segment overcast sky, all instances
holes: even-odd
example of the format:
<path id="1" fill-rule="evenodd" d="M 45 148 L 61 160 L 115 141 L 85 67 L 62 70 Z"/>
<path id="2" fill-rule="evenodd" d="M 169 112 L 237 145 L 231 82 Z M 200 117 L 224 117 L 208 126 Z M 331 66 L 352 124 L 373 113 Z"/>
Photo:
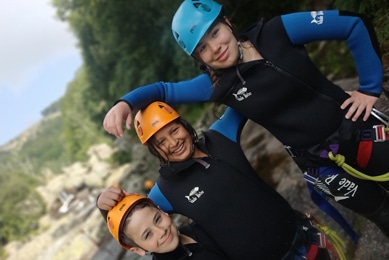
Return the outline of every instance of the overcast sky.
<path id="1" fill-rule="evenodd" d="M 76 72 L 81 65 L 81 58 L 76 39 L 70 30 L 68 24 L 60 21 L 55 16 L 55 10 L 50 4 L 50 0 L 0 0 L 0 95 L 0 146 L 14 138 L 42 118 L 41 111 L 64 95 L 68 83 L 73 79 Z"/>

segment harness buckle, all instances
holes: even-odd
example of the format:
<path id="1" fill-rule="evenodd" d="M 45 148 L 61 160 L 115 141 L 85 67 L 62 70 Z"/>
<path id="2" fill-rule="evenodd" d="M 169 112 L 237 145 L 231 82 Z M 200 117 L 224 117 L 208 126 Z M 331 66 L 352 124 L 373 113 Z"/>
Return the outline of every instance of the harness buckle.
<path id="1" fill-rule="evenodd" d="M 387 140 L 388 138 L 387 133 L 385 131 L 385 126 L 383 125 L 374 125 L 373 128 L 375 132 L 375 135 L 374 142 L 383 142 Z"/>
<path id="2" fill-rule="evenodd" d="M 304 177 L 303 178 L 308 182 L 312 184 L 312 185 L 316 185 L 317 183 L 318 178 L 313 176 L 308 173 L 308 171 L 306 171 L 303 173 Z"/>

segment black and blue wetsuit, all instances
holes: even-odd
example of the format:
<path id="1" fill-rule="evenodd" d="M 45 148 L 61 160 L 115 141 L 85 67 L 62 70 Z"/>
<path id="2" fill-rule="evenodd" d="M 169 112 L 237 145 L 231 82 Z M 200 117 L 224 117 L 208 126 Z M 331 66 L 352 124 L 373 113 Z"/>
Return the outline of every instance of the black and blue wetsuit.
<path id="1" fill-rule="evenodd" d="M 339 203 L 354 211 L 367 217 L 374 222 L 389 236 L 389 221 L 382 221 L 389 213 L 389 199 L 381 187 L 388 184 L 362 180 L 348 174 L 326 157 L 326 153 L 322 156 L 323 151 L 331 151 L 345 156 L 347 163 L 356 169 L 373 176 L 389 172 L 389 164 L 387 158 L 389 151 L 389 142 L 374 142 L 370 139 L 371 158 L 362 168 L 357 158 L 366 153 L 363 146 L 359 146 L 361 138 L 365 136 L 373 136 L 372 127 L 382 123 L 372 116 L 364 123 L 361 118 L 356 122 L 345 119 L 345 110 L 341 110 L 340 106 L 349 96 L 340 88 L 326 78 L 311 61 L 304 48 L 305 43 L 322 40 L 346 40 L 354 58 L 359 78 L 360 85 L 358 89 L 361 93 L 379 97 L 382 88 L 383 70 L 375 35 L 365 20 L 357 15 L 334 10 L 315 12 L 302 12 L 278 16 L 266 22 L 259 21 L 241 35 L 252 42 L 264 59 L 240 64 L 226 70 L 214 88 L 208 74 L 203 74 L 193 79 L 176 83 L 158 82 L 135 89 L 121 98 L 135 110 L 157 100 L 161 100 L 171 104 L 210 101 L 226 104 L 267 129 L 291 151 L 297 163 L 304 173 L 314 169 L 311 174 L 317 185 L 312 193 L 318 200 L 316 190 L 323 196 L 334 198 Z"/>
<path id="2" fill-rule="evenodd" d="M 172 162 L 160 168 L 160 176 L 148 196 L 165 211 L 179 213 L 189 217 L 199 224 L 218 245 L 230 259 L 281 259 L 289 253 L 292 260 L 296 252 L 290 252 L 297 248 L 305 248 L 306 244 L 302 241 L 296 242 L 295 238 L 298 231 L 295 212 L 284 198 L 261 179 L 257 175 L 246 158 L 238 142 L 243 124 L 246 120 L 239 114 L 232 109 L 228 109 L 223 117 L 215 122 L 199 141 L 194 144 L 208 156 L 202 158 L 194 158 L 181 162 Z"/>

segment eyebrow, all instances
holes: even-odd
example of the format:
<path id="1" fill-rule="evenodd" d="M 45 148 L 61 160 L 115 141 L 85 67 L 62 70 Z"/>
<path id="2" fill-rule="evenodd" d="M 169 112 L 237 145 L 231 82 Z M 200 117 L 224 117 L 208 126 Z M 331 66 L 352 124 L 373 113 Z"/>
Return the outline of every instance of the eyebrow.
<path id="1" fill-rule="evenodd" d="M 197 50 L 197 47 L 201 44 L 203 44 L 203 41 L 204 37 L 210 35 L 213 30 L 220 22 L 218 22 L 214 21 L 214 22 L 208 29 L 197 45 L 195 50 Z"/>
<path id="2" fill-rule="evenodd" d="M 170 135 L 178 128 L 182 125 L 178 124 L 175 124 L 170 126 L 169 125 L 168 134 Z M 167 138 L 163 137 L 158 139 L 156 137 L 155 140 L 156 140 L 158 144 L 162 141 L 166 139 Z"/>
<path id="3" fill-rule="evenodd" d="M 154 224 L 157 220 L 158 215 L 159 217 L 159 212 L 157 212 L 159 211 L 155 212 L 155 214 L 153 218 L 153 219 L 154 223 L 153 221 Z"/>
<path id="4" fill-rule="evenodd" d="M 180 125 L 178 124 L 176 125 L 172 125 L 172 126 L 169 130 L 169 132 L 170 134 L 180 127 Z"/>
<path id="5" fill-rule="evenodd" d="M 198 45 L 203 44 L 204 40 L 204 37 L 210 35 L 212 30 L 213 30 L 214 26 L 212 26 L 209 28 L 208 29 L 204 35 L 200 40 L 197 46 L 200 46 Z"/>

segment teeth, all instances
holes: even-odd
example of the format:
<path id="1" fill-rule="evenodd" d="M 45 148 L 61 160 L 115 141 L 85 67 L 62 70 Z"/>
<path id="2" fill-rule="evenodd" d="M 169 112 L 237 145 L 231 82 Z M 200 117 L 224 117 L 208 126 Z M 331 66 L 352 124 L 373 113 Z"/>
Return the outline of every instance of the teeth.
<path id="1" fill-rule="evenodd" d="M 183 148 L 183 144 L 182 144 L 178 147 L 179 148 L 175 150 L 174 153 L 176 153 L 180 152 Z"/>

